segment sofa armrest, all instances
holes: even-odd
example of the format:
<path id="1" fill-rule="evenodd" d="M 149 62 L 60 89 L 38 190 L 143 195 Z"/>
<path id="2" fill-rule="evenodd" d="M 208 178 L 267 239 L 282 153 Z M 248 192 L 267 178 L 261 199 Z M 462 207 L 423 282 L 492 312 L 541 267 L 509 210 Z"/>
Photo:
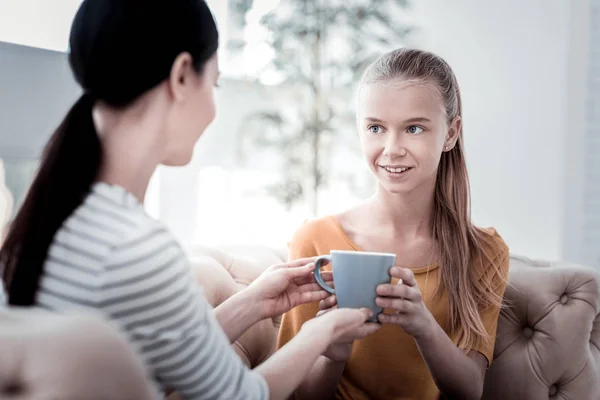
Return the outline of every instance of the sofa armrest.
<path id="1" fill-rule="evenodd" d="M 36 309 L 11 308 L 0 311 L 0 398 L 105 399 L 133 399 L 148 400 L 156 398 L 156 391 L 142 360 L 134 350 L 125 336 L 112 323 L 88 316 L 56 314 Z"/>

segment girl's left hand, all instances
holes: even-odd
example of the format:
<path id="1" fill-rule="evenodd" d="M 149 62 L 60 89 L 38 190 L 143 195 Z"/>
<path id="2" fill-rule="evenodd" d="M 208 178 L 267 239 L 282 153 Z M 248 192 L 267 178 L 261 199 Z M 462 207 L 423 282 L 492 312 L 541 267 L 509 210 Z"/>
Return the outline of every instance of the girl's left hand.
<path id="1" fill-rule="evenodd" d="M 314 261 L 317 257 L 299 259 L 288 263 L 272 266 L 263 272 L 247 289 L 252 296 L 249 301 L 260 303 L 262 318 L 270 318 L 278 316 L 301 304 L 320 301 L 328 297 L 329 293 L 322 289 L 316 282 L 313 274 L 315 267 Z"/>
<path id="2" fill-rule="evenodd" d="M 379 322 L 386 324 L 398 324 L 407 333 L 417 339 L 432 331 L 432 324 L 437 323 L 423 302 L 421 293 L 416 281 L 413 272 L 409 269 L 395 266 L 390 269 L 391 276 L 399 279 L 398 284 L 383 284 L 377 287 L 377 293 L 376 304 L 380 307 L 396 310 L 395 314 L 379 314 Z"/>

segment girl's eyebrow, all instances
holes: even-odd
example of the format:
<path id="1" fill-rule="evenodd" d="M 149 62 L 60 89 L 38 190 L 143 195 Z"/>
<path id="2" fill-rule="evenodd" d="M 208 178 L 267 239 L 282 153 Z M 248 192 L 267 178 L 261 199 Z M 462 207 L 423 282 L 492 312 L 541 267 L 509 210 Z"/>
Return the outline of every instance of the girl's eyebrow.
<path id="1" fill-rule="evenodd" d="M 425 117 L 413 117 L 415 118 L 410 118 L 404 121 L 404 123 L 424 122 L 431 122 L 431 120 Z"/>
<path id="2" fill-rule="evenodd" d="M 382 123 L 385 121 L 372 117 L 367 117 L 363 119 L 365 120 L 365 121 L 377 123 Z"/>
<path id="3" fill-rule="evenodd" d="M 425 117 L 412 117 L 402 122 L 406 124 L 418 122 L 431 122 L 431 120 Z M 364 120 L 369 122 L 380 123 L 384 123 L 385 121 L 372 117 L 368 117 L 364 118 Z"/>

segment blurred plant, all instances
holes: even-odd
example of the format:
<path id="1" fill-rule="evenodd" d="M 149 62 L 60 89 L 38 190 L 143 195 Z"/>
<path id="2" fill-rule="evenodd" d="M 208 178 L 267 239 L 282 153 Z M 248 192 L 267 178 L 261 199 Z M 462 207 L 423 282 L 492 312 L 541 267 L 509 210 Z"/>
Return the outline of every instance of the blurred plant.
<path id="1" fill-rule="evenodd" d="M 349 133 L 355 131 L 355 119 L 352 105 L 353 89 L 366 67 L 384 52 L 400 46 L 413 28 L 402 22 L 402 14 L 409 6 L 408 0 L 282 0 L 276 8 L 262 17 L 260 24 L 270 32 L 268 43 L 273 50 L 273 56 L 259 75 L 259 79 L 268 76 L 284 87 L 289 87 L 297 96 L 280 109 L 261 112 L 252 116 L 244 128 L 244 140 L 251 138 L 254 145 L 274 151 L 281 157 L 281 180 L 268 188 L 269 193 L 289 209 L 303 201 L 311 201 L 312 213 L 318 214 L 318 193 L 333 175 L 332 159 L 341 147 L 352 147 L 356 140 L 348 139 Z M 235 23 L 244 26 L 249 11 L 258 0 L 229 0 Z M 229 42 L 229 49 L 242 51 L 244 47 L 243 39 Z M 341 174 L 352 180 L 351 166 L 345 165 Z"/>

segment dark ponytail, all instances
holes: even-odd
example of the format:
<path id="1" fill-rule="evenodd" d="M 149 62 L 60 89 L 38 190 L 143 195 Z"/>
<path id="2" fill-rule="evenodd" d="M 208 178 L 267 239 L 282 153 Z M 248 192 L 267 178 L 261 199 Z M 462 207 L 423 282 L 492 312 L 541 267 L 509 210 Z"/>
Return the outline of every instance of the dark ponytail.
<path id="1" fill-rule="evenodd" d="M 4 267 L 3 279 L 8 292 L 9 305 L 33 306 L 44 262 L 49 248 L 57 231 L 68 216 L 82 203 L 98 173 L 102 154 L 100 142 L 92 118 L 93 97 L 89 94 L 84 94 L 73 106 L 52 136 L 44 152 L 38 172 L 19 211 L 11 224 L 11 228 L 0 252 L 0 261 Z"/>
<path id="2" fill-rule="evenodd" d="M 98 174 L 102 159 L 102 147 L 93 122 L 92 110 L 96 100 L 116 108 L 126 107 L 143 94 L 168 78 L 174 61 L 179 54 L 186 52 L 192 56 L 197 73 L 201 71 L 206 61 L 214 55 L 218 47 L 218 32 L 212 14 L 203 0 L 83 0 L 72 23 L 69 41 L 69 63 L 76 81 L 81 85 L 85 93 L 74 105 L 53 135 L 44 152 L 39 170 L 0 250 L 0 263 L 4 284 L 11 305 L 29 306 L 34 304 L 48 251 L 57 232 L 68 217 L 83 202 Z"/>

